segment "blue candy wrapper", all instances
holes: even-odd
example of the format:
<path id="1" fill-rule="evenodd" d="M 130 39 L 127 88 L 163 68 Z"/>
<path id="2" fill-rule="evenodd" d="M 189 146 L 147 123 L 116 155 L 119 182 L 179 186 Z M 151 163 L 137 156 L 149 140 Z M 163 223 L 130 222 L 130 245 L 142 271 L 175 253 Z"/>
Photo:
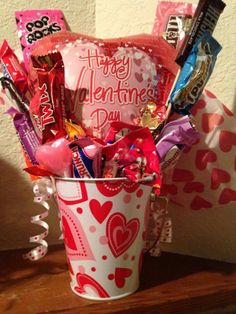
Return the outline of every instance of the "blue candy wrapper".
<path id="1" fill-rule="evenodd" d="M 184 115 L 189 113 L 189 111 L 192 107 L 197 101 L 201 95 L 204 88 L 211 74 L 215 64 L 217 56 L 221 49 L 221 47 L 217 41 L 212 37 L 210 33 L 206 32 L 195 44 L 184 65 L 169 99 L 169 103 L 171 103 L 172 108 L 170 109 L 174 112 Z"/>

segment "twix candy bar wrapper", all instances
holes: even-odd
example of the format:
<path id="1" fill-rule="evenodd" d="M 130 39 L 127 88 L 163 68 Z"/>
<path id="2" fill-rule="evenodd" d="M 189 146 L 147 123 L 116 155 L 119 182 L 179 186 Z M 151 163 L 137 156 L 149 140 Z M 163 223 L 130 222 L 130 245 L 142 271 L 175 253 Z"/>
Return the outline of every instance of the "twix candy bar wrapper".
<path id="1" fill-rule="evenodd" d="M 15 15 L 17 26 L 18 35 L 20 39 L 21 45 L 23 52 L 25 66 L 28 71 L 28 65 L 31 51 L 35 43 L 40 39 L 44 37 L 59 31 L 68 30 L 65 23 L 63 14 L 61 10 L 26 10 L 24 11 L 16 11 Z"/>
<path id="2" fill-rule="evenodd" d="M 38 77 L 38 86 L 37 91 L 30 103 L 30 113 L 35 127 L 40 135 L 41 143 L 44 143 L 64 135 L 66 134 L 64 127 L 65 113 L 65 93 L 64 70 L 64 66 L 60 52 L 55 53 L 52 53 L 45 56 L 32 57 L 32 62 Z"/>
<path id="3" fill-rule="evenodd" d="M 186 37 L 176 58 L 176 62 L 182 67 L 194 45 L 198 40 L 200 38 L 204 35 L 205 32 L 212 34 L 218 21 L 220 15 L 223 11 L 226 5 L 222 0 L 200 0 L 194 15 L 190 31 Z"/>
<path id="4" fill-rule="evenodd" d="M 170 44 L 176 49 L 178 50 L 182 44 L 186 35 L 189 31 L 191 26 L 193 16 L 196 8 L 196 4 L 181 2 L 159 1 L 156 12 L 156 16 L 152 32 L 152 34 L 157 36 L 161 36 Z"/>

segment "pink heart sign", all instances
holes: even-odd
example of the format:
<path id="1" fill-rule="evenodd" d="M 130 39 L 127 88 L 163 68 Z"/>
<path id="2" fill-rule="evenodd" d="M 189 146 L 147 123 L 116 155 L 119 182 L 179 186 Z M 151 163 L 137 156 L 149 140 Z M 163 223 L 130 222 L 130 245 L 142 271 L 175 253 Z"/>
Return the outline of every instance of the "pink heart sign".
<path id="1" fill-rule="evenodd" d="M 106 228 L 107 236 L 109 240 L 109 242 L 108 243 L 113 255 L 116 257 L 120 256 L 123 253 L 131 246 L 135 239 L 138 233 L 140 225 L 138 218 L 134 218 L 126 222 L 126 219 L 124 215 L 120 213 L 115 213 L 109 217 Z"/>
<path id="2" fill-rule="evenodd" d="M 77 41 L 60 49 L 65 66 L 66 88 L 68 89 L 71 107 L 71 113 L 86 127 L 90 134 L 103 136 L 110 122 L 117 121 L 123 121 L 133 124 L 139 115 L 140 108 L 150 100 L 156 99 L 157 72 L 155 63 L 147 53 L 136 48 L 132 47 L 119 47 L 115 53 L 111 56 L 106 54 L 105 49 L 91 42 L 80 40 Z"/>
<path id="3" fill-rule="evenodd" d="M 176 51 L 162 39 L 146 34 L 121 38 L 103 40 L 68 32 L 60 33 L 48 36 L 40 41 L 40 45 L 36 44 L 31 55 L 44 55 L 51 51 L 59 51 L 62 56 L 65 68 L 65 79 L 67 100 L 70 105 L 70 118 L 78 121 L 88 130 L 88 134 L 103 137 L 106 132 L 110 122 L 117 121 L 123 121 L 128 123 L 135 124 L 140 115 L 140 109 L 150 100 L 158 102 L 159 106 L 164 106 L 167 97 L 177 71 L 177 67 L 174 62 Z M 31 64 L 30 71 L 31 80 L 36 84 L 34 70 Z"/>

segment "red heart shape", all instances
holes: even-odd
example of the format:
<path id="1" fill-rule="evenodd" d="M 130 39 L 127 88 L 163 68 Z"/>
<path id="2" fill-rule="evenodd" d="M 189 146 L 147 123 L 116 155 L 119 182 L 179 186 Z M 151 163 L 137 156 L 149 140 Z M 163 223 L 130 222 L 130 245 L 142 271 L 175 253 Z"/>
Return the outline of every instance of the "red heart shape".
<path id="1" fill-rule="evenodd" d="M 101 298 L 108 298 L 109 296 L 109 295 L 103 287 L 93 278 L 85 274 L 77 273 L 76 277 L 78 285 L 74 288 L 77 292 L 81 294 L 85 294 L 86 292 L 86 286 L 87 286 L 95 292 L 96 295 Z"/>
<path id="2" fill-rule="evenodd" d="M 219 140 L 219 144 L 220 148 L 223 152 L 229 152 L 234 144 L 235 146 L 236 144 L 236 133 L 235 133 L 228 131 L 224 131 L 224 130 L 220 132 Z"/>
<path id="3" fill-rule="evenodd" d="M 64 236 L 65 245 L 72 250 L 77 250 L 77 247 L 73 236 L 68 223 L 64 216 L 62 216 L 62 221 Z"/>
<path id="4" fill-rule="evenodd" d="M 202 118 L 202 130 L 206 133 L 208 133 L 212 131 L 216 126 L 221 125 L 224 121 L 224 117 L 222 115 L 214 113 L 203 113 Z"/>
<path id="5" fill-rule="evenodd" d="M 220 185 L 221 183 L 225 183 L 229 182 L 231 178 L 229 173 L 221 169 L 215 168 L 213 168 L 211 174 L 211 189 L 217 189 Z"/>
<path id="6" fill-rule="evenodd" d="M 183 190 L 186 193 L 191 193 L 195 191 L 195 192 L 202 193 L 204 190 L 204 184 L 200 182 L 187 182 L 184 187 Z"/>
<path id="7" fill-rule="evenodd" d="M 197 195 L 198 196 L 195 196 L 190 205 L 193 210 L 197 210 L 205 208 L 212 208 L 212 204 L 201 197 Z"/>
<path id="8" fill-rule="evenodd" d="M 216 153 L 208 149 L 204 149 L 206 150 L 198 150 L 196 154 L 196 158 L 195 161 L 196 167 L 200 170 L 204 170 L 207 166 L 208 163 L 211 163 L 216 161 L 217 159 Z"/>
<path id="9" fill-rule="evenodd" d="M 225 188 L 222 192 L 219 198 L 219 203 L 222 204 L 227 204 L 232 201 L 236 201 L 236 190 L 228 189 L 230 188 Z"/>
<path id="10" fill-rule="evenodd" d="M 132 274 L 132 269 L 124 268 L 116 268 L 115 271 L 115 282 L 118 288 L 120 288 L 124 287 L 125 283 L 125 279 L 131 276 Z"/>
<path id="11" fill-rule="evenodd" d="M 101 224 L 106 218 L 110 212 L 112 208 L 112 204 L 114 204 L 110 201 L 106 201 L 102 206 L 99 201 L 95 199 L 92 199 L 89 204 L 90 208 L 91 211 L 96 220 Z"/>
<path id="12" fill-rule="evenodd" d="M 70 261 L 75 260 L 94 260 L 94 257 L 91 248 L 84 230 L 79 220 L 70 207 L 66 206 L 63 202 L 59 200 L 58 202 L 61 218 L 63 229 L 64 238 L 67 255 Z"/>
<path id="13" fill-rule="evenodd" d="M 183 169 L 174 169 L 173 174 L 173 181 L 176 182 L 181 182 L 192 181 L 194 178 L 193 172 Z"/>
<path id="14" fill-rule="evenodd" d="M 114 214 L 110 216 L 107 222 L 106 228 L 106 232 L 108 239 L 108 243 L 111 250 L 114 256 L 117 257 L 119 256 L 127 250 L 132 244 L 136 238 L 137 235 L 139 230 L 140 224 L 139 220 L 136 218 L 134 218 L 126 222 L 126 219 L 124 215 L 120 213 L 114 213 Z"/>

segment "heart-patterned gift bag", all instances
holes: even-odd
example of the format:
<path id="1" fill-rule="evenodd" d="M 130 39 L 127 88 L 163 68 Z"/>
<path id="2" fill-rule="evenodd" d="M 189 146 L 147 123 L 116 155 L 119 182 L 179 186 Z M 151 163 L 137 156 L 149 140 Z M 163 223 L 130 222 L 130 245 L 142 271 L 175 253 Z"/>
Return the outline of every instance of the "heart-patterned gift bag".
<path id="1" fill-rule="evenodd" d="M 200 140 L 190 148 L 184 150 L 173 172 L 173 176 L 165 181 L 162 187 L 162 194 L 169 196 L 170 201 L 188 209 L 197 210 L 211 208 L 216 208 L 236 201 L 236 126 L 234 114 L 213 94 L 209 91 L 205 90 L 201 98 L 192 109 L 192 113 L 198 130 L 202 135 Z"/>

